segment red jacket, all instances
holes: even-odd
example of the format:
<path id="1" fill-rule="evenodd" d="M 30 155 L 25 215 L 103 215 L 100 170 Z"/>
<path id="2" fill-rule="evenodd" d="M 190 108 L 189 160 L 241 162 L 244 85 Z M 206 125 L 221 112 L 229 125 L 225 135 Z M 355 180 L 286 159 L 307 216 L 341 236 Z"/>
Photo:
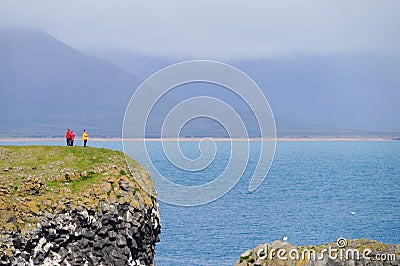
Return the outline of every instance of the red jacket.
<path id="1" fill-rule="evenodd" d="M 71 132 L 69 131 L 67 131 L 66 136 L 67 139 L 70 139 L 71 137 Z"/>
<path id="2" fill-rule="evenodd" d="M 73 132 L 71 129 L 70 134 L 71 140 L 74 140 L 75 136 L 74 130 Z"/>

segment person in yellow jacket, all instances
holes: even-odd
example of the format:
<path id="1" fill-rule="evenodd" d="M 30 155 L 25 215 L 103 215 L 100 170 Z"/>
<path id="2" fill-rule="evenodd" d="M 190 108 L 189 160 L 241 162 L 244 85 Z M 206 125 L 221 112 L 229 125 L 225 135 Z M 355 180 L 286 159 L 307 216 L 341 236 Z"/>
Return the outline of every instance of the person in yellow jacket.
<path id="1" fill-rule="evenodd" d="M 82 136 L 82 138 L 83 142 L 85 148 L 88 140 L 88 134 L 86 130 L 84 130 Z"/>

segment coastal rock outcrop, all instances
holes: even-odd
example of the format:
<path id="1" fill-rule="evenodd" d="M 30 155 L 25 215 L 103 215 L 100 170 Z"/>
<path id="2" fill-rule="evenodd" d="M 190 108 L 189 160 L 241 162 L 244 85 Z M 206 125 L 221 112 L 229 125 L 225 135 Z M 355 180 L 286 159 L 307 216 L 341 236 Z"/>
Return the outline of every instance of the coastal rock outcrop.
<path id="1" fill-rule="evenodd" d="M 161 227 L 158 209 L 153 184 L 147 171 L 135 162 L 129 164 L 135 166 L 130 173 L 123 153 L 104 149 L 73 147 L 0 147 L 0 265 L 150 265 L 155 265 L 154 257 L 155 247 Z"/>
<path id="2" fill-rule="evenodd" d="M 271 244 L 261 244 L 252 250 L 248 250 L 242 254 L 239 259 L 234 265 L 237 266 L 265 266 L 269 265 L 278 266 L 282 265 L 289 266 L 333 266 L 344 265 L 348 266 L 375 265 L 400 265 L 400 244 L 385 244 L 374 240 L 364 239 L 347 240 L 342 238 L 335 242 L 327 244 L 314 246 L 293 246 L 288 242 L 276 240 Z"/>

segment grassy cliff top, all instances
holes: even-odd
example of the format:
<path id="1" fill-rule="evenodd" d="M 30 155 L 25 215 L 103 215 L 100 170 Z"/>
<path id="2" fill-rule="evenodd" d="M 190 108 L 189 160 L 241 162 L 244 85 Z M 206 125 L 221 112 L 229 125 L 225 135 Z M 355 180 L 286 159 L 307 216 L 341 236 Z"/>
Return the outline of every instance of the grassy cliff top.
<path id="1" fill-rule="evenodd" d="M 149 174 L 141 165 L 129 158 L 132 172 L 129 171 L 125 156 L 122 152 L 109 150 L 104 148 L 78 147 L 30 146 L 1 146 L 0 151 L 0 230 L 6 230 L 23 229 L 39 221 L 42 216 L 47 212 L 53 213 L 62 211 L 67 208 L 76 208 L 83 207 L 100 210 L 102 203 L 127 203 L 138 209 L 155 204 L 153 195 L 155 195 L 153 184 Z M 146 191 L 151 192 L 150 196 Z"/>

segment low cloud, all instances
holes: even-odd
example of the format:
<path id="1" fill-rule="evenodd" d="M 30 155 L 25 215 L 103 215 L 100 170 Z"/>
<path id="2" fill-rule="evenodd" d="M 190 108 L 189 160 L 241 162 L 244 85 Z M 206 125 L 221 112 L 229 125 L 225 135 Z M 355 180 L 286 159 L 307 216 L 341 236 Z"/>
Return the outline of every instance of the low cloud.
<path id="1" fill-rule="evenodd" d="M 66 1 L 62 3 L 50 0 L 42 1 L 19 1 L 7 0 L 0 3 L 0 27 L 25 27 L 43 30 L 71 45 L 82 49 L 113 50 L 165 57 L 179 57 L 229 59 L 244 59 L 275 56 L 290 56 L 300 54 L 363 54 L 400 55 L 400 37 L 398 33 L 400 2 L 393 0 L 382 1 L 362 0 L 347 1 L 343 0 L 321 1 L 304 0 L 300 1 L 242 1 L 238 2 L 228 1 L 167 1 L 163 2 L 129 1 L 108 2 L 104 1 Z"/>

